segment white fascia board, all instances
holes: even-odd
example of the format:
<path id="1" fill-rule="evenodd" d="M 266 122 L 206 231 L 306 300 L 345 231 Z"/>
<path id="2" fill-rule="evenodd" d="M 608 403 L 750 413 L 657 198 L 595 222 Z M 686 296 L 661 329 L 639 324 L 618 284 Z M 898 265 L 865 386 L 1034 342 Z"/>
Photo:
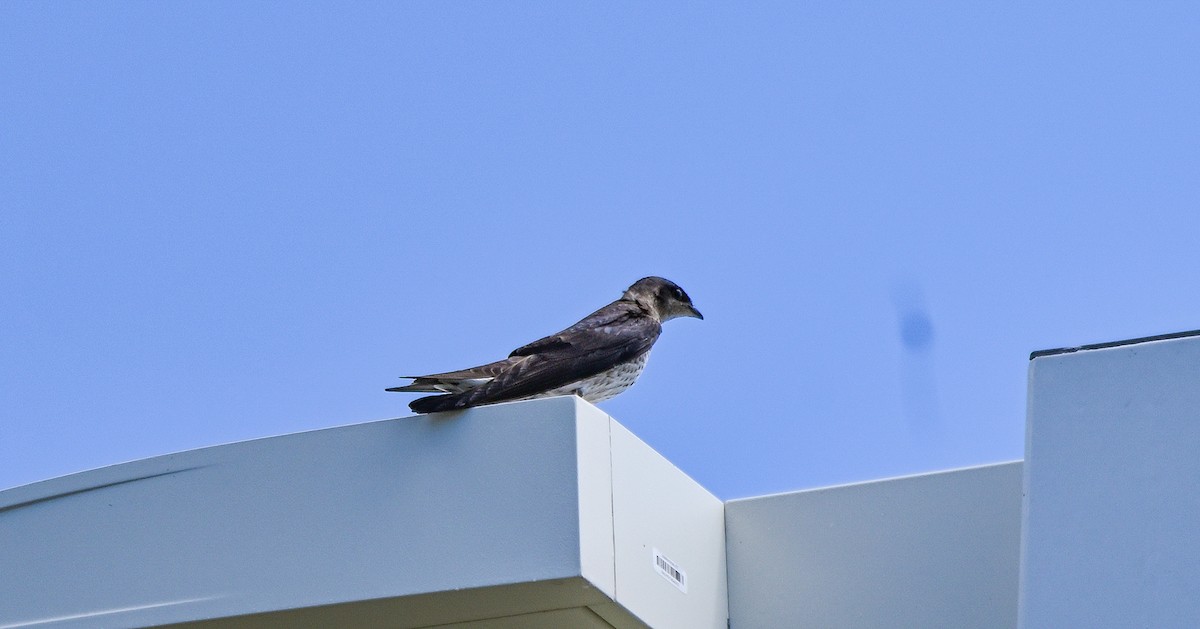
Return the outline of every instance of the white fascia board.
<path id="1" fill-rule="evenodd" d="M 655 573 L 647 556 L 634 569 L 621 566 L 614 547 L 623 538 L 613 505 L 630 491 L 613 485 L 614 467 L 645 481 L 638 490 L 691 483 L 684 499 L 662 496 L 661 504 L 702 513 L 707 527 L 723 525 L 720 503 L 670 464 L 630 470 L 628 459 L 658 457 L 644 443 L 619 435 L 620 462 L 614 466 L 613 434 L 620 425 L 585 401 L 564 397 L 347 426 L 193 450 L 99 469 L 0 492 L 0 628 L 36 627 L 145 626 L 216 621 L 224 626 L 267 627 L 280 622 L 368 627 L 423 627 L 453 623 L 504 625 L 577 614 L 614 627 L 643 627 L 641 616 L 657 618 L 657 603 L 621 594 L 619 574 Z M 683 623 L 665 622 L 654 627 L 725 626 L 724 606 L 693 597 L 665 604 Z M 719 619 L 696 625 L 686 610 L 693 606 L 713 610 Z M 658 516 L 627 512 L 624 524 Z M 656 536 L 653 543 L 677 545 L 670 537 Z M 700 556 L 681 547 L 679 556 Z"/>

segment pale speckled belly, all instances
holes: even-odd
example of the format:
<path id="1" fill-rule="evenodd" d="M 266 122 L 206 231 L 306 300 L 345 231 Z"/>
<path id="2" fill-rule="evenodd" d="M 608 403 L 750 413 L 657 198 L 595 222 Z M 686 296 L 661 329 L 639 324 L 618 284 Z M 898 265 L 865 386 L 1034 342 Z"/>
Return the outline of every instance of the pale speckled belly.
<path id="1" fill-rule="evenodd" d="M 610 399 L 621 393 L 633 385 L 645 367 L 649 354 L 648 350 L 635 359 L 601 373 L 567 385 L 533 396 L 528 399 L 550 397 L 564 395 L 578 395 L 589 402 L 596 403 Z"/>

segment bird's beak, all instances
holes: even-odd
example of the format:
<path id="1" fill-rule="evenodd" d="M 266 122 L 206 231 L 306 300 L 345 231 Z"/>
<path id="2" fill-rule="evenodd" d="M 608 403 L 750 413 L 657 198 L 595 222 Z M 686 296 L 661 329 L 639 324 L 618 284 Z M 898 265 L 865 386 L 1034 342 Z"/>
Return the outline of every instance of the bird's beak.
<path id="1" fill-rule="evenodd" d="M 703 321 L 704 317 L 694 306 L 689 305 L 689 312 L 687 316 L 694 317 Z"/>

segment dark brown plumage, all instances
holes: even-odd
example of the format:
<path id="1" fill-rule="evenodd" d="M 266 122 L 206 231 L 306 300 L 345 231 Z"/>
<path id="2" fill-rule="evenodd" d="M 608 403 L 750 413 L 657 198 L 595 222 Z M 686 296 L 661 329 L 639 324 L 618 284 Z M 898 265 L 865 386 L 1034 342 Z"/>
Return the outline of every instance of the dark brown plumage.
<path id="1" fill-rule="evenodd" d="M 432 392 L 441 394 L 416 399 L 408 405 L 416 413 L 432 413 L 506 401 L 574 394 L 594 403 L 608 399 L 630 387 L 644 367 L 648 353 L 660 334 L 662 321 L 683 316 L 704 319 L 684 291 L 674 283 L 659 277 L 646 277 L 635 283 L 617 300 L 603 307 L 562 331 L 514 350 L 508 358 L 468 369 L 416 377 L 410 385 L 386 389 L 397 392 Z"/>

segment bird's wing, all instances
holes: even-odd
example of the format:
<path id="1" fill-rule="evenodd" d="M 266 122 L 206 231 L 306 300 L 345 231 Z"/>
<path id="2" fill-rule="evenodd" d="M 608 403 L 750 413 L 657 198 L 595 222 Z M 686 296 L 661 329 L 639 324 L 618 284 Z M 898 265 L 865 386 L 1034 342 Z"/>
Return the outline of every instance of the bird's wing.
<path id="1" fill-rule="evenodd" d="M 521 357 L 552 349 L 563 349 L 569 345 L 562 337 L 579 331 L 592 330 L 604 331 L 607 326 L 622 322 L 640 313 L 622 302 L 618 301 L 599 309 L 565 330 L 530 343 L 513 351 L 508 358 L 483 365 L 455 371 L 417 376 L 402 376 L 414 380 L 412 384 L 387 390 L 394 391 L 435 391 L 440 389 L 423 388 L 434 384 L 493 378 L 513 366 Z"/>
<path id="2" fill-rule="evenodd" d="M 418 399 L 410 407 L 419 412 L 433 412 L 521 398 L 551 390 L 602 372 L 637 357 L 651 348 L 662 330 L 658 321 L 639 312 L 626 311 L 606 312 L 606 307 L 568 329 L 515 350 L 510 360 L 516 360 L 487 381 L 462 393 Z"/>
<path id="3" fill-rule="evenodd" d="M 584 334 L 588 332 L 596 332 L 602 335 L 614 334 L 618 336 L 622 333 L 612 326 L 628 326 L 630 321 L 650 320 L 634 304 L 618 300 L 601 308 L 569 327 L 557 333 L 532 342 L 513 351 L 509 357 L 525 356 L 547 351 L 552 351 L 566 348 L 570 343 L 566 340 L 577 334 Z"/>
<path id="4" fill-rule="evenodd" d="M 510 358 L 471 368 L 442 373 L 419 376 L 404 376 L 416 380 L 428 379 L 433 380 L 458 380 L 494 377 L 510 366 L 514 361 Z"/>
<path id="5" fill-rule="evenodd" d="M 458 393 L 474 387 L 498 374 L 517 361 L 513 358 L 507 358 L 502 360 L 466 369 L 449 372 L 419 376 L 404 376 L 413 380 L 410 384 L 404 386 L 385 389 L 391 392 L 411 392 Z"/>

